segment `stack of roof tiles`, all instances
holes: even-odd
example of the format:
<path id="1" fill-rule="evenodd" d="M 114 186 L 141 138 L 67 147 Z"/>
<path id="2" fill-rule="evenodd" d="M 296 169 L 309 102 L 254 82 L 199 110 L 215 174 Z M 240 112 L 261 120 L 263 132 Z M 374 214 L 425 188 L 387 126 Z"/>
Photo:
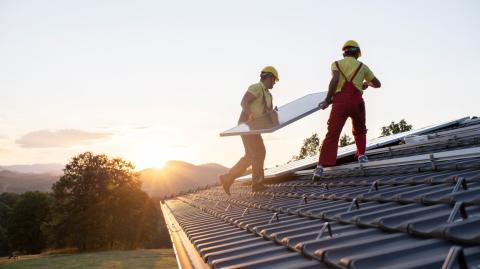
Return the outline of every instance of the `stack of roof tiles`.
<path id="1" fill-rule="evenodd" d="M 480 268 L 480 122 L 473 118 L 463 123 L 430 135 L 419 143 L 398 145 L 371 150 L 367 153 L 372 161 L 367 164 L 348 163 L 326 170 L 321 180 L 314 182 L 310 181 L 311 170 L 298 172 L 292 175 L 289 181 L 269 184 L 266 191 L 253 194 L 245 183 L 234 184 L 231 196 L 225 195 L 221 187 L 215 187 L 166 201 L 165 205 L 204 261 L 213 268 L 408 268 Z"/>

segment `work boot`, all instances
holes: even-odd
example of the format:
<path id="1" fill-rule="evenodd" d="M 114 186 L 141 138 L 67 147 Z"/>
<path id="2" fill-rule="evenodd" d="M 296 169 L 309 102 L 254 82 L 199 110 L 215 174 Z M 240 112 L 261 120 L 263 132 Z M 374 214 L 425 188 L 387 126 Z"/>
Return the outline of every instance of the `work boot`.
<path id="1" fill-rule="evenodd" d="M 366 155 L 360 155 L 358 158 L 358 162 L 361 163 L 367 163 L 369 161 Z"/>
<path id="2" fill-rule="evenodd" d="M 321 166 L 317 166 L 314 171 L 313 173 L 312 180 L 312 181 L 316 181 L 320 180 L 323 173 L 323 167 Z"/>
<path id="3" fill-rule="evenodd" d="M 221 183 L 223 188 L 227 195 L 231 195 L 230 192 L 230 188 L 234 181 L 234 179 L 229 179 L 227 175 L 220 175 L 219 178 L 220 183 Z"/>
<path id="4" fill-rule="evenodd" d="M 252 192 L 260 192 L 265 190 L 268 188 L 262 183 L 252 183 Z"/>

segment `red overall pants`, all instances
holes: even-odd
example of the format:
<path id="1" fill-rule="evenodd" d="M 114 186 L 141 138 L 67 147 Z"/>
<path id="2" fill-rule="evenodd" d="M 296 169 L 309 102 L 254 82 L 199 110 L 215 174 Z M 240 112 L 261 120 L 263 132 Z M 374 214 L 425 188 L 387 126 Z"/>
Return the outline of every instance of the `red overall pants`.
<path id="1" fill-rule="evenodd" d="M 345 83 L 340 92 L 334 95 L 332 107 L 328 122 L 328 131 L 320 149 L 320 155 L 318 164 L 325 167 L 336 165 L 339 138 L 344 125 L 347 119 L 351 117 L 352 123 L 352 131 L 357 149 L 355 156 L 357 157 L 365 154 L 366 142 L 366 135 L 367 131 L 365 123 L 365 105 L 360 91 L 356 88 L 352 82 L 358 72 L 362 66 L 362 62 L 358 67 L 349 81 L 339 67 L 338 62 L 336 62 L 337 68 L 341 74 L 345 79 Z"/>

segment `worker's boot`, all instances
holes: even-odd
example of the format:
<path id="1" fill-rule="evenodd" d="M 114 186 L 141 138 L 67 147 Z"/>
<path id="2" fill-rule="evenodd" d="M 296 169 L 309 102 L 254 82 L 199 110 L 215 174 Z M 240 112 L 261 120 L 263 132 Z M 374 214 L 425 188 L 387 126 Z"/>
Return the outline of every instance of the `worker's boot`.
<path id="1" fill-rule="evenodd" d="M 314 171 L 313 173 L 312 180 L 312 181 L 316 181 L 320 180 L 323 173 L 323 167 L 321 166 L 317 166 Z"/>
<path id="2" fill-rule="evenodd" d="M 261 192 L 267 189 L 267 188 L 263 183 L 263 178 L 260 178 L 256 180 L 252 180 L 252 192 Z"/>
<path id="3" fill-rule="evenodd" d="M 223 188 L 227 195 L 230 195 L 230 188 L 234 181 L 234 179 L 233 178 L 229 178 L 227 174 L 223 175 L 221 175 L 219 176 L 219 180 L 222 185 Z"/>
<path id="4" fill-rule="evenodd" d="M 267 189 L 267 187 L 262 183 L 258 182 L 256 183 L 252 183 L 252 192 L 261 192 Z"/>
<path id="5" fill-rule="evenodd" d="M 367 163 L 369 161 L 366 155 L 360 155 L 358 158 L 358 162 L 361 163 Z"/>

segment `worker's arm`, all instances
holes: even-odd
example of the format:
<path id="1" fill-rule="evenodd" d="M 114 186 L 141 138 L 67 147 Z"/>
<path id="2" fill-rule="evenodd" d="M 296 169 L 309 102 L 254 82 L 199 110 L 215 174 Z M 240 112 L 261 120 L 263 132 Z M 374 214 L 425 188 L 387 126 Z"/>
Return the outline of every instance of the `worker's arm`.
<path id="1" fill-rule="evenodd" d="M 364 90 L 368 88 L 369 86 L 375 88 L 379 88 L 381 87 L 381 83 L 375 76 L 371 81 L 367 82 L 364 82 L 363 87 Z"/>
<path id="2" fill-rule="evenodd" d="M 336 91 L 337 86 L 339 81 L 339 71 L 332 71 L 332 76 L 331 80 L 329 84 L 329 89 L 327 95 L 325 99 L 322 103 L 318 104 L 321 109 L 325 109 L 330 105 L 332 101 L 332 97 L 333 97 Z"/>
<path id="3" fill-rule="evenodd" d="M 251 92 L 247 91 L 244 95 L 241 102 L 241 106 L 243 111 L 247 116 L 249 121 L 253 119 L 252 114 L 250 110 L 250 105 L 257 97 L 253 94 Z"/>

